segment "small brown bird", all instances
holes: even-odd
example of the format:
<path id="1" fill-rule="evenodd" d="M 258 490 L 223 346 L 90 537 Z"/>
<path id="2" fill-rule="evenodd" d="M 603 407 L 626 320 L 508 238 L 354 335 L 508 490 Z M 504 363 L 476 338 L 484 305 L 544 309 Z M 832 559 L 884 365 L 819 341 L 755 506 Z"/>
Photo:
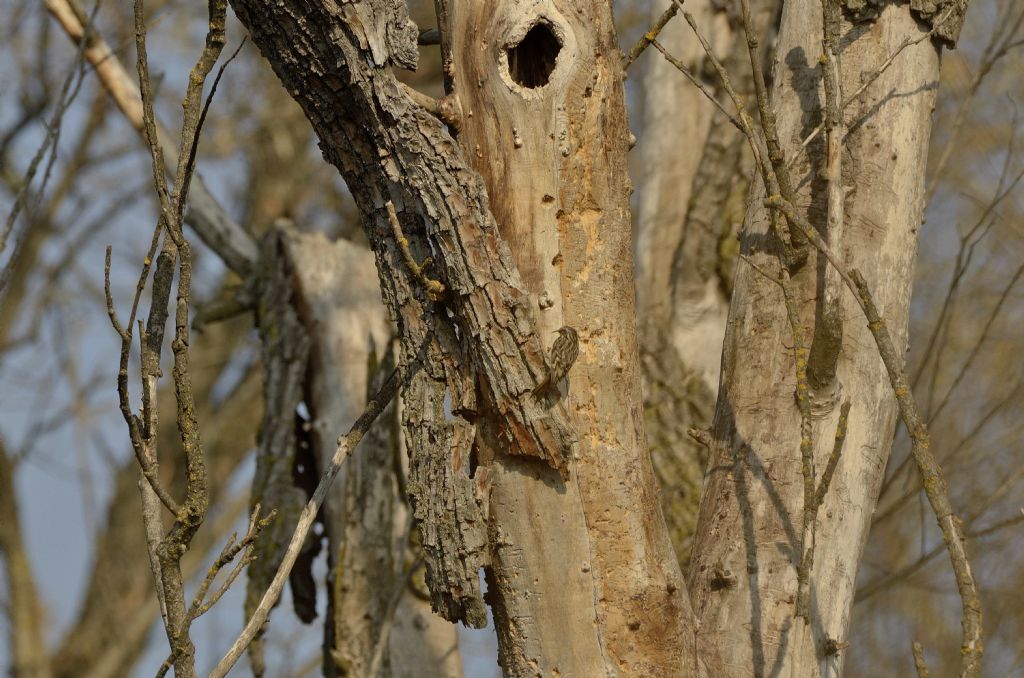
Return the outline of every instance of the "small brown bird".
<path id="1" fill-rule="evenodd" d="M 557 330 L 558 337 L 553 342 L 547 362 L 548 373 L 538 386 L 531 392 L 535 396 L 543 395 L 557 388 L 557 384 L 565 377 L 578 357 L 579 348 L 578 335 L 575 329 L 567 325 Z"/>

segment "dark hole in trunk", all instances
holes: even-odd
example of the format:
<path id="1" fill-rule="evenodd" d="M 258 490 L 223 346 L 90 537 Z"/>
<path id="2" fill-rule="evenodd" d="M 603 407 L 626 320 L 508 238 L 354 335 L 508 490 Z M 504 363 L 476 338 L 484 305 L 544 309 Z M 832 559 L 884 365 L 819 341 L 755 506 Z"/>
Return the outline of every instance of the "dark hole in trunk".
<path id="1" fill-rule="evenodd" d="M 520 86 L 533 89 L 546 85 L 554 69 L 561 45 L 548 24 L 539 23 L 532 27 L 518 44 L 507 49 L 510 76 Z"/>

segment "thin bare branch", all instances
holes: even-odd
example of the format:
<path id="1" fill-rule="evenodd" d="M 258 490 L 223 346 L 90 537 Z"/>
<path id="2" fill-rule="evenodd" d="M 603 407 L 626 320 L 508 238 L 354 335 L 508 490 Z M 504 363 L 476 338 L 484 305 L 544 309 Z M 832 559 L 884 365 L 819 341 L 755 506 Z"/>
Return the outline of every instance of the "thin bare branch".
<path id="1" fill-rule="evenodd" d="M 654 38 L 650 38 L 650 43 L 663 55 L 666 60 L 678 70 L 695 86 L 696 86 L 715 107 L 726 116 L 729 121 L 742 133 L 746 134 L 747 132 L 744 122 L 732 114 L 728 112 L 709 89 L 693 75 L 685 65 L 671 54 L 667 50 L 661 43 Z"/>
<path id="2" fill-rule="evenodd" d="M 654 24 L 637 42 L 630 50 L 624 59 L 622 68 L 625 72 L 646 49 L 649 45 L 653 44 L 660 33 L 672 18 L 677 14 L 679 7 L 674 1 L 659 17 Z M 658 49 L 664 54 L 664 50 Z"/>
<path id="3" fill-rule="evenodd" d="M 913 641 L 912 646 L 912 652 L 916 671 L 919 678 L 929 678 L 929 672 L 922 645 L 917 641 Z"/>
<path id="4" fill-rule="evenodd" d="M 141 92 L 113 51 L 92 26 L 87 30 L 81 19 L 82 11 L 75 0 L 43 0 L 46 8 L 73 42 L 84 46 L 85 59 L 93 66 L 101 84 L 133 127 L 143 134 L 145 128 Z M 258 248 L 252 237 L 235 221 L 226 212 L 213 196 L 200 177 L 195 177 L 192 182 L 185 220 L 208 246 L 235 272 L 243 274 L 251 268 L 258 258 Z M 156 121 L 156 134 L 169 168 L 177 164 L 178 155 L 169 133 Z"/>
<path id="5" fill-rule="evenodd" d="M 429 278 L 424 271 L 432 263 L 429 257 L 421 263 L 417 263 L 410 250 L 409 242 L 402 231 L 400 222 L 392 202 L 388 200 L 385 206 L 394 237 L 399 246 L 405 262 L 414 276 L 423 287 L 432 300 L 437 301 L 444 297 L 445 286 L 439 281 Z"/>
<path id="6" fill-rule="evenodd" d="M 312 497 L 303 509 L 282 561 L 270 585 L 250 619 L 227 653 L 210 673 L 208 678 L 223 678 L 256 636 L 282 592 L 285 583 L 309 531 L 332 483 L 344 462 L 376 419 L 395 395 L 401 381 L 407 381 L 409 374 L 400 380 L 397 370 L 388 379 L 374 398 L 369 401 L 363 413 L 352 426 L 348 434 L 339 438 L 336 451 L 328 467 L 324 472 Z"/>
<path id="7" fill-rule="evenodd" d="M 922 478 L 927 497 L 940 528 L 950 559 L 962 604 L 962 616 L 961 675 L 971 678 L 979 676 L 982 651 L 982 618 L 981 603 L 973 573 L 970 566 L 961 522 L 954 512 L 942 472 L 931 450 L 929 433 L 903 369 L 901 357 L 894 346 L 886 325 L 879 313 L 866 282 L 857 270 L 848 271 L 806 220 L 796 214 L 791 205 L 776 195 L 764 201 L 767 206 L 785 211 L 791 220 L 829 260 L 854 294 L 865 315 L 892 385 L 903 421 L 912 439 L 912 454 Z"/>

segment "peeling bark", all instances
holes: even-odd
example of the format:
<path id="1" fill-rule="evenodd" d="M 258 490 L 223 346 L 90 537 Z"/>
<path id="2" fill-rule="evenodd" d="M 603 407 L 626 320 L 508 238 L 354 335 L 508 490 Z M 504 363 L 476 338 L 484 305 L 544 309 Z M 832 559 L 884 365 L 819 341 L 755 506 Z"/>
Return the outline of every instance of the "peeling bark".
<path id="1" fill-rule="evenodd" d="M 494 221 L 481 183 L 439 121 L 414 106 L 387 71 L 388 64 L 407 64 L 408 45 L 393 42 L 406 34 L 404 7 L 386 4 L 306 6 L 235 1 L 235 10 L 317 130 L 325 157 L 341 170 L 359 206 L 378 265 L 385 302 L 400 326 L 404 364 L 417 370 L 405 396 L 404 427 L 411 458 L 410 492 L 417 515 L 432 517 L 420 527 L 435 608 L 451 618 L 482 625 L 483 608 L 476 577 L 490 536 L 494 558 L 533 558 L 530 570 L 493 564 L 499 599 L 502 573 L 509 575 L 503 624 L 505 669 L 512 675 L 538 671 L 536 660 L 565 673 L 672 672 L 693 659 L 685 593 L 658 507 L 639 404 L 625 151 L 627 141 L 621 80 L 609 6 L 574 5 L 496 8 L 487 26 L 489 59 L 480 62 L 494 88 L 506 87 L 506 100 L 533 101 L 549 126 L 533 117 L 499 121 L 502 133 L 491 141 L 459 135 L 463 150 L 478 169 L 484 146 L 506 152 L 547 143 L 551 160 L 534 175 L 542 184 L 501 187 L 529 192 L 530 209 L 509 218 L 510 199 L 493 189 Z M 570 378 L 576 397 L 547 409 L 526 395 L 543 375 L 545 341 L 534 327 L 553 330 L 560 321 L 575 326 L 584 337 L 581 356 Z M 537 602 L 583 615 L 582 633 L 548 656 L 536 655 L 530 643 L 554 645 L 557 635 L 536 633 L 536 622 L 551 623 L 529 611 Z M 474 82 L 468 63 L 449 62 L 446 72 L 460 99 L 464 127 L 500 106 L 477 107 L 468 101 Z M 552 72 L 514 49 L 542 22 L 539 45 L 561 44 Z M 447 291 L 439 300 L 430 298 L 408 261 L 422 262 L 429 253 L 434 263 L 425 272 Z M 579 545 L 558 568 L 552 556 L 530 545 Z M 544 76 L 559 84 L 557 97 L 525 95 L 515 88 L 543 88 Z M 485 511 L 478 498 L 492 482 L 488 534 L 479 531 Z M 385 206 L 395 204 L 403 237 L 393 237 Z M 512 235 L 531 226 L 529 214 L 538 215 L 537 242 Z M 539 510 L 512 515 L 501 511 L 521 500 Z M 587 434 L 574 455 L 575 432 L 568 411 Z M 539 543 L 527 540 L 530 530 L 539 533 Z"/>
<path id="2" fill-rule="evenodd" d="M 454 626 L 430 613 L 429 604 L 412 595 L 403 580 L 408 550 L 408 514 L 399 485 L 403 474 L 396 447 L 397 412 L 394 405 L 385 410 L 342 470 L 344 477 L 330 492 L 324 506 L 328 562 L 329 615 L 325 640 L 327 675 L 408 675 L 418 673 L 443 676 L 462 676 Z M 387 355 L 393 330 L 382 303 L 371 252 L 347 241 L 328 242 L 322 235 L 292 233 L 288 240 L 289 258 L 294 261 L 302 315 L 314 339 L 307 400 L 312 418 L 312 435 L 317 458 L 322 467 L 333 453 L 337 432 L 350 425 L 363 411 L 368 394 L 377 392 L 370 382 L 373 373 L 372 357 Z M 376 369 L 379 378 L 391 372 L 387 365 Z M 400 588 L 396 610 L 393 597 Z"/>
<path id="3" fill-rule="evenodd" d="M 521 398 L 537 383 L 544 370 L 542 344 L 534 329 L 526 292 L 491 216 L 479 177 L 464 164 L 440 122 L 412 103 L 387 68 L 392 64 L 404 64 L 415 45 L 416 32 L 396 29 L 407 24 L 402 3 L 372 6 L 329 5 L 310 7 L 288 2 L 270 6 L 248 0 L 239 0 L 232 4 L 253 38 L 313 124 L 326 158 L 341 171 L 365 220 L 364 226 L 377 259 L 385 302 L 397 322 L 402 340 L 403 365 L 427 364 L 417 371 L 408 390 L 433 409 L 425 419 L 411 410 L 405 425 L 411 454 L 442 459 L 451 467 L 454 459 L 447 443 L 485 407 L 500 413 L 501 435 L 512 453 L 537 458 L 566 474 L 575 435 L 562 410 L 545 410 L 531 398 Z M 446 572 L 432 580 L 458 582 L 447 590 L 433 590 L 442 611 L 459 614 L 483 609 L 477 580 L 461 572 Z M 438 301 L 431 300 L 406 262 L 406 252 L 420 262 L 432 255 L 431 277 L 439 277 L 447 293 Z M 395 238 L 384 206 L 393 201 L 403 225 L 404 243 Z M 438 573 L 455 560 L 428 550 L 428 569 Z M 449 424 L 442 405 L 449 396 L 458 425 Z M 427 502 L 455 489 L 429 486 Z M 465 621 L 479 625 L 484 619 L 475 613 Z M 374 19 L 357 17 L 358 12 L 376 12 Z"/>
<path id="4" fill-rule="evenodd" d="M 687 602 L 664 525 L 648 455 L 640 402 L 626 161 L 628 138 L 617 49 L 609 6 L 559 0 L 525 3 L 438 2 L 449 94 L 458 97 L 463 115 L 456 136 L 470 162 L 483 176 L 500 233 L 509 244 L 546 337 L 565 324 L 580 332 L 580 355 L 559 401 L 566 404 L 579 430 L 574 477 L 563 488 L 557 477 L 509 456 L 487 420 L 479 429 L 480 464 L 491 486 L 488 519 L 492 558 L 487 578 L 499 636 L 500 660 L 506 675 L 672 674 L 691 663 Z"/>
<path id="5" fill-rule="evenodd" d="M 276 518 L 263 532 L 254 547 L 255 560 L 248 567 L 245 606 L 246 617 L 251 616 L 278 569 L 301 512 L 308 498 L 306 492 L 296 485 L 295 478 L 300 437 L 297 433 L 298 407 L 303 400 L 311 340 L 295 309 L 293 276 L 285 249 L 284 233 L 272 232 L 264 242 L 256 317 L 262 347 L 264 414 L 261 426 L 250 503 L 250 513 L 258 503 L 266 516 L 276 511 Z M 248 653 L 253 674 L 258 677 L 265 674 L 264 641 L 261 633 L 249 646 Z M 291 582 L 296 606 L 301 602 L 293 572 Z"/>
<path id="6" fill-rule="evenodd" d="M 280 226 L 268 238 L 262 267 L 264 276 L 258 322 L 263 340 L 268 413 L 263 425 L 253 500 L 263 502 L 265 511 L 275 507 L 281 514 L 261 540 L 263 552 L 250 571 L 250 591 L 257 603 L 276 569 L 308 493 L 300 477 L 315 473 L 332 455 L 337 432 L 350 425 L 364 409 L 371 372 L 368 359 L 386 350 L 391 332 L 376 281 L 370 252 L 345 240 L 330 242 L 322 234 L 305 234 Z M 421 670 L 434 675 L 461 676 L 454 628 L 441 619 L 423 616 L 425 604 L 410 593 L 405 585 L 408 519 L 397 488 L 402 472 L 388 427 L 397 423 L 393 406 L 369 432 L 344 469 L 344 478 L 326 498 L 322 516 L 328 553 L 328 616 L 325 639 L 325 675 L 359 676 L 406 675 Z M 308 622 L 315 613 L 309 562 L 293 571 L 290 582 L 300 618 Z M 388 637 L 397 645 L 414 647 L 418 663 L 405 665 L 402 653 L 393 653 Z M 405 614 L 420 614 L 420 623 L 393 624 L 399 601 Z M 262 672 L 259 647 L 250 651 L 254 672 Z M 296 409 L 303 402 L 311 419 L 297 419 Z M 309 544 L 310 557 L 320 551 L 320 536 Z M 309 446 L 306 456 L 299 458 L 301 443 Z M 297 474 L 297 464 L 309 467 Z"/>
<path id="7" fill-rule="evenodd" d="M 934 36 L 950 48 L 955 47 L 964 22 L 968 3 L 963 0 L 910 0 L 911 14 L 930 28 L 938 27 Z M 838 2 L 855 22 L 871 22 L 878 19 L 887 6 L 901 4 L 890 0 L 841 0 Z"/>

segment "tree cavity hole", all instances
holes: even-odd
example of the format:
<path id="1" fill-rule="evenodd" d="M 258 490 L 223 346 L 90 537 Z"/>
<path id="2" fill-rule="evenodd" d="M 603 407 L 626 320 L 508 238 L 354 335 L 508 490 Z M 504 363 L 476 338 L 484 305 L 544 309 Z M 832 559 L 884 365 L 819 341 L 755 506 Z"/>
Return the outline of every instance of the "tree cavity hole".
<path id="1" fill-rule="evenodd" d="M 547 23 L 536 23 L 517 44 L 507 49 L 509 72 L 513 81 L 524 88 L 533 89 L 545 86 L 555 68 L 558 55 L 562 46 L 552 29 Z"/>

